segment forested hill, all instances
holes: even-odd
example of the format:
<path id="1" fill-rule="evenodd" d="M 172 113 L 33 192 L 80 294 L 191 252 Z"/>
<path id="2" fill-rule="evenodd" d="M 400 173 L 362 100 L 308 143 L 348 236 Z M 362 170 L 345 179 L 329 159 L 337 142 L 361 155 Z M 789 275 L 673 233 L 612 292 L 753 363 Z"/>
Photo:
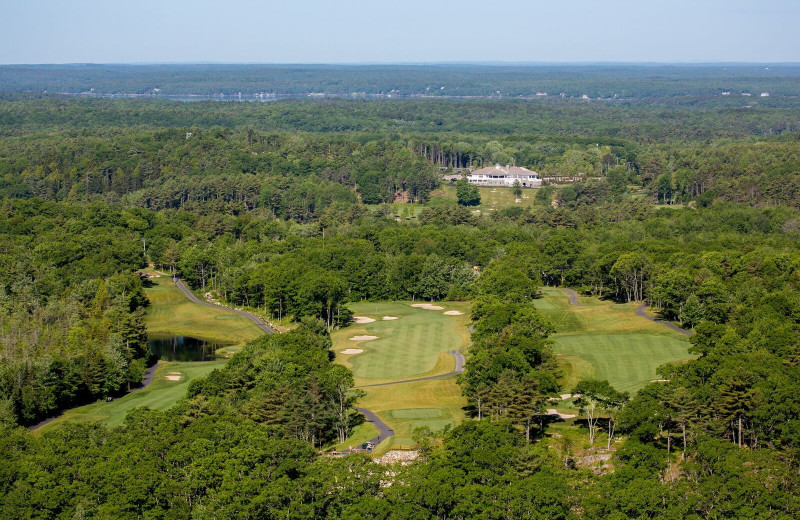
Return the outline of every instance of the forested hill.
<path id="1" fill-rule="evenodd" d="M 642 98 L 696 95 L 707 96 L 730 92 L 737 96 L 743 92 L 758 95 L 765 91 L 778 96 L 800 96 L 800 66 L 792 64 L 711 64 L 707 65 L 601 64 L 590 65 L 498 64 L 372 65 L 244 65 L 227 64 L 107 65 L 76 64 L 72 65 L 17 65 L 0 67 L 0 91 L 103 94 L 249 96 L 255 94 L 360 96 L 438 96 L 531 97 L 546 93 L 550 96 L 622 98 Z"/>

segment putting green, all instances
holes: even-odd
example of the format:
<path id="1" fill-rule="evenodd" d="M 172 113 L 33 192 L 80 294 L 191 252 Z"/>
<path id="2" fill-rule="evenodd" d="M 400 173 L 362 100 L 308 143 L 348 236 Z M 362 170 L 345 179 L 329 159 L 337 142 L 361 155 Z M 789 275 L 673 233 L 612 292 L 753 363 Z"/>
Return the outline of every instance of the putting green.
<path id="1" fill-rule="evenodd" d="M 564 373 L 562 381 L 565 390 L 569 391 L 579 379 L 590 377 L 606 379 L 618 390 L 634 392 L 656 378 L 656 368 L 663 364 L 691 359 L 688 350 L 690 345 L 686 337 L 671 330 L 665 326 L 635 315 L 636 304 L 616 304 L 589 297 L 581 297 L 579 306 L 570 306 L 568 297 L 562 288 L 543 288 L 543 298 L 534 302 L 539 311 L 555 325 L 557 331 L 553 336 L 555 352 L 559 355 Z"/>
<path id="2" fill-rule="evenodd" d="M 443 315 L 443 311 L 416 308 L 406 303 L 356 303 L 349 306 L 355 315 L 368 317 L 376 320 L 366 324 L 353 324 L 333 334 L 334 350 L 345 365 L 351 368 L 358 384 L 368 384 L 373 382 L 415 378 L 452 371 L 454 365 L 449 350 L 462 350 L 467 341 L 468 333 L 466 326 L 468 315 L 462 307 L 466 304 L 448 305 L 446 310 L 458 310 L 466 314 L 458 316 Z M 363 349 L 363 353 L 348 355 L 340 354 L 348 348 Z M 358 336 L 377 336 L 376 340 L 356 341 L 349 339 Z M 382 320 L 383 316 L 397 317 L 397 320 Z"/>
<path id="3" fill-rule="evenodd" d="M 435 408 L 411 408 L 407 409 L 391 410 L 390 415 L 396 419 L 434 419 L 442 416 L 442 410 Z"/>

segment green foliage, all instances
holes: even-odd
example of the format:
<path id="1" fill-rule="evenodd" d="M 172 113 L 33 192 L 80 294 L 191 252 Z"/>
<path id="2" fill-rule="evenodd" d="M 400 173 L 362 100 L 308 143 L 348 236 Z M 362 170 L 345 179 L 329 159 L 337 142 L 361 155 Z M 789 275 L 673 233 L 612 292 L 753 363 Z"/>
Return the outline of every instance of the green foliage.
<path id="1" fill-rule="evenodd" d="M 480 204 L 481 198 L 477 186 L 471 185 L 465 178 L 461 178 L 456 183 L 456 192 L 458 204 L 465 206 L 476 206 Z"/>

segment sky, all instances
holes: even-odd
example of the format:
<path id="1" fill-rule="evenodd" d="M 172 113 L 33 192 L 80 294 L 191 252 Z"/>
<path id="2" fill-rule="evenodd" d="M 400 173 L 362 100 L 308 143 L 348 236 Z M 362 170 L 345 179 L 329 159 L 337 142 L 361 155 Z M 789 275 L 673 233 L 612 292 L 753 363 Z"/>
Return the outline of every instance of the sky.
<path id="1" fill-rule="evenodd" d="M 503 62 L 800 62 L 800 0 L 478 0 L 283 0 L 132 0 L 0 0 L 0 63 L 166 63 L 191 62 L 262 63 L 382 63 Z"/>

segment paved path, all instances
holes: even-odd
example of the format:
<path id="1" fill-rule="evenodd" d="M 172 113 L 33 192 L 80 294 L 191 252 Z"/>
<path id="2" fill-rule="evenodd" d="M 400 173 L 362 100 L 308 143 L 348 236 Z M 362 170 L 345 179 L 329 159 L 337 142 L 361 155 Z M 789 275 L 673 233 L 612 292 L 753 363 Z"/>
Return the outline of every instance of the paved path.
<path id="1" fill-rule="evenodd" d="M 564 288 L 564 290 L 569 296 L 569 301 L 570 305 L 576 306 L 579 305 L 578 298 L 578 296 L 574 290 L 568 288 Z"/>
<path id="2" fill-rule="evenodd" d="M 379 435 L 368 441 L 369 442 L 376 446 L 382 441 L 394 435 L 394 431 L 386 424 L 373 412 L 367 409 L 360 407 L 353 407 L 365 416 L 367 421 L 372 423 L 379 431 Z"/>
<path id="3" fill-rule="evenodd" d="M 267 334 L 274 334 L 273 330 L 265 324 L 264 324 L 262 320 L 252 313 L 209 303 L 198 298 L 187 288 L 179 278 L 175 278 L 174 280 L 177 287 L 186 295 L 188 299 L 195 303 L 213 308 L 218 310 L 222 310 L 243 316 L 249 319 Z"/>
<path id="4" fill-rule="evenodd" d="M 355 388 L 362 388 L 384 386 L 400 384 L 419 381 L 433 380 L 438 379 L 445 378 L 460 374 L 464 372 L 465 359 L 463 355 L 455 349 L 448 352 L 455 358 L 455 369 L 449 373 L 432 376 L 423 377 L 382 383 L 378 383 L 359 386 Z"/>
<path id="5" fill-rule="evenodd" d="M 128 393 L 132 393 L 140 390 L 152 383 L 156 369 L 162 364 L 159 362 L 148 368 L 145 373 L 141 386 L 134 389 Z M 53 421 L 64 414 L 66 411 L 86 405 L 84 404 L 62 410 L 59 414 L 44 420 L 28 428 L 30 432 L 38 429 Z M 93 403 L 85 403 L 89 405 Z"/>
<path id="6" fill-rule="evenodd" d="M 666 326 L 674 331 L 687 336 L 692 334 L 691 332 L 681 328 L 674 324 L 674 323 L 656 318 L 646 313 L 646 304 L 642 303 L 636 310 L 636 314 L 639 316 L 654 322 L 662 324 Z"/>

